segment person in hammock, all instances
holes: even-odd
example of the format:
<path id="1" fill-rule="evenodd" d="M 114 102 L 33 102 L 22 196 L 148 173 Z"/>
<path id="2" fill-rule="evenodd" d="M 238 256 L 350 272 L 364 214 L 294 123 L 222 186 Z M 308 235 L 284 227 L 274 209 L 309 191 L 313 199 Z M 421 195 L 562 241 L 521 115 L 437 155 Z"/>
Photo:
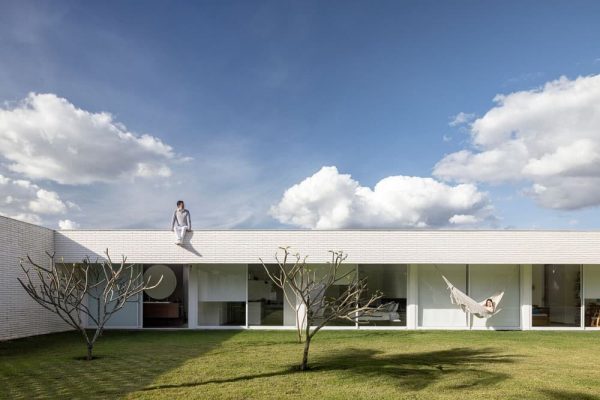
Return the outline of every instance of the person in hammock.
<path id="1" fill-rule="evenodd" d="M 485 306 L 486 310 L 490 312 L 490 313 L 494 313 L 495 309 L 495 306 L 493 300 L 490 298 L 488 298 L 485 303 Z"/>

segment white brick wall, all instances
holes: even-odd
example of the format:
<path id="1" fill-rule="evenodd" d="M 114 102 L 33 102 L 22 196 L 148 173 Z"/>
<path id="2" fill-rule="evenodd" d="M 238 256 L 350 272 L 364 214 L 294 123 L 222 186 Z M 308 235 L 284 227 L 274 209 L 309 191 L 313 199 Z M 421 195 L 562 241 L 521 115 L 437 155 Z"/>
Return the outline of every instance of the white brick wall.
<path id="1" fill-rule="evenodd" d="M 402 263 L 411 264 L 434 263 L 513 264 L 569 263 L 590 264 L 600 264 L 600 232 L 588 231 L 527 231 L 389 230 L 332 230 L 328 231 L 274 230 L 195 230 L 188 238 L 184 247 L 175 246 L 172 233 L 164 230 L 74 230 L 56 232 L 55 241 L 57 253 L 70 263 L 80 261 L 84 256 L 101 257 L 104 249 L 108 247 L 113 258 L 117 258 L 124 253 L 132 263 L 257 263 L 259 256 L 270 262 L 278 246 L 289 245 L 316 263 L 329 260 L 327 251 L 331 249 L 341 249 L 348 253 L 348 263 Z"/>
<path id="2" fill-rule="evenodd" d="M 31 299 L 16 279 L 24 274 L 19 265 L 19 258 L 30 255 L 33 260 L 49 264 L 45 251 L 54 252 L 54 231 L 48 229 L 0 216 L 0 340 L 4 340 L 53 332 L 68 330 L 68 326 L 58 317 L 44 309 Z"/>

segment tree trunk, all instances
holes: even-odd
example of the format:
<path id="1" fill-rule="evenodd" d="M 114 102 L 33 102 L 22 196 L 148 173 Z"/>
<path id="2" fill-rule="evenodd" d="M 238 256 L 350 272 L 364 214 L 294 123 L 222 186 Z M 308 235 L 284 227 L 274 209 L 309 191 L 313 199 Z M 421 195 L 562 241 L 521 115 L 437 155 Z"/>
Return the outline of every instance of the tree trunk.
<path id="1" fill-rule="evenodd" d="M 308 358 L 311 339 L 311 338 L 312 337 L 308 336 L 305 339 L 305 343 L 304 347 L 302 363 L 300 367 L 300 370 L 304 371 L 308 369 Z"/>
<path id="2" fill-rule="evenodd" d="M 87 353 L 86 360 L 89 361 L 93 359 L 93 344 L 88 344 L 87 347 Z"/>

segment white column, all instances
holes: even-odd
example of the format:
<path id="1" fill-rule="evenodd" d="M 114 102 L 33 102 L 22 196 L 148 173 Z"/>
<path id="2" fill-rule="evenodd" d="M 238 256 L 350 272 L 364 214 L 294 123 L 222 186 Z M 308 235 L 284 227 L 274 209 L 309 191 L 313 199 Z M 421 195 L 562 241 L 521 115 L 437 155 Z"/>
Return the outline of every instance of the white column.
<path id="1" fill-rule="evenodd" d="M 188 279 L 188 328 L 193 329 L 198 327 L 198 272 L 193 265 L 190 265 L 185 268 L 189 268 Z"/>
<path id="2" fill-rule="evenodd" d="M 521 330 L 530 330 L 532 325 L 532 265 L 520 265 L 520 287 L 521 321 Z"/>
<path id="3" fill-rule="evenodd" d="M 406 323 L 407 329 L 416 329 L 418 320 L 418 265 L 407 265 L 408 279 L 407 298 Z"/>
<path id="4" fill-rule="evenodd" d="M 248 269 L 248 264 L 245 264 L 245 315 L 245 327 L 248 328 L 249 326 L 249 317 L 248 312 L 249 314 L 248 294 L 248 273 L 249 267 Z"/>

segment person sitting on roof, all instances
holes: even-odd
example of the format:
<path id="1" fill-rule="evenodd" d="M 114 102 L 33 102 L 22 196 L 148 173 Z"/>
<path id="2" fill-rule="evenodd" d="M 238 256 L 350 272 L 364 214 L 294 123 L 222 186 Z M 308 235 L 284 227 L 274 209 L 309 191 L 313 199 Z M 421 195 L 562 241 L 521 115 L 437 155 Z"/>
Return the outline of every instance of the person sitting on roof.
<path id="1" fill-rule="evenodd" d="M 177 208 L 174 213 L 172 219 L 171 229 L 175 232 L 177 245 L 182 245 L 185 235 L 187 230 L 191 230 L 191 217 L 189 211 L 185 207 L 183 200 L 177 200 Z"/>

